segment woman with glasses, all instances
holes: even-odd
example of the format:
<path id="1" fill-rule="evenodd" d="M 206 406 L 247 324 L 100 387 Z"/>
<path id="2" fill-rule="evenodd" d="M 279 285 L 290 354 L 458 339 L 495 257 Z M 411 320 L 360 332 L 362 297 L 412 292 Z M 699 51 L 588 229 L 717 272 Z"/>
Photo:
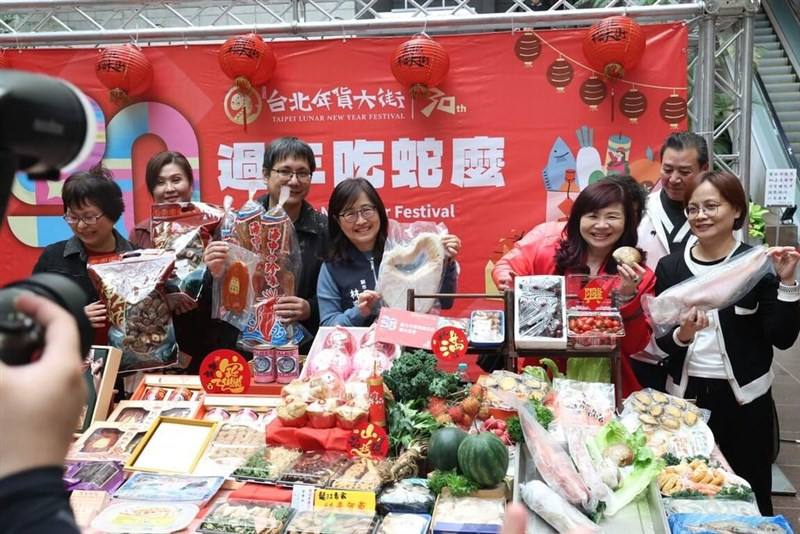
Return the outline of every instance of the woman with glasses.
<path id="1" fill-rule="evenodd" d="M 99 164 L 90 170 L 74 173 L 65 180 L 62 187 L 63 217 L 73 233 L 73 237 L 47 246 L 34 267 L 33 272 L 50 272 L 66 275 L 79 285 L 87 295 L 90 304 L 85 307 L 85 312 L 95 330 L 95 344 L 107 344 L 108 328 L 105 305 L 99 300 L 98 295 L 88 276 L 87 265 L 89 260 L 100 260 L 134 249 L 133 245 L 123 238 L 113 227 L 124 211 L 122 191 L 108 170 Z"/>
<path id="2" fill-rule="evenodd" d="M 384 204 L 374 187 L 365 178 L 351 178 L 339 183 L 331 194 L 328 207 L 328 224 L 331 249 L 330 258 L 322 265 L 317 286 L 321 326 L 370 326 L 377 316 L 381 297 L 376 290 L 377 278 L 388 233 L 389 222 Z M 442 239 L 447 255 L 442 292 L 454 292 L 457 281 L 457 265 L 454 260 L 460 249 L 460 241 L 455 235 L 446 235 Z M 443 308 L 452 307 L 452 300 L 440 302 Z"/>
<path id="3" fill-rule="evenodd" d="M 722 452 L 735 472 L 747 480 L 754 490 L 762 515 L 772 515 L 771 492 L 771 465 L 773 457 L 774 405 L 771 394 L 773 346 L 786 350 L 793 345 L 800 331 L 800 288 L 797 284 L 795 272 L 800 254 L 792 247 L 774 247 L 768 250 L 777 274 L 765 275 L 750 292 L 732 306 L 706 311 L 693 308 L 670 333 L 657 339 L 658 345 L 669 355 L 666 364 L 668 370 L 667 391 L 676 396 L 696 400 L 697 406 L 711 411 L 709 425 Z M 752 248 L 736 239 L 733 232 L 741 228 L 748 215 L 748 204 L 745 193 L 737 177 L 727 172 L 708 171 L 700 174 L 684 193 L 686 215 L 697 242 L 660 260 L 656 269 L 656 294 L 724 263 Z"/>

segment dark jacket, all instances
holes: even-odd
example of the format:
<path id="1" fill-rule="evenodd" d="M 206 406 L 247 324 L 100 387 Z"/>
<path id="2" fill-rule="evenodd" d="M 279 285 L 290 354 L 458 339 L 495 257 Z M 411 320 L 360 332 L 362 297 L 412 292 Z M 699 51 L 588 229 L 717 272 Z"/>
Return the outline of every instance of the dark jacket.
<path id="1" fill-rule="evenodd" d="M 309 302 L 311 311 L 310 318 L 301 323 L 312 335 L 316 334 L 320 324 L 319 309 L 316 294 L 317 282 L 321 266 L 328 253 L 328 230 L 327 217 L 317 211 L 308 203 L 304 201 L 298 219 L 293 222 L 301 251 L 302 269 L 296 288 L 297 296 Z M 269 198 L 267 194 L 257 199 L 265 208 L 269 210 Z"/>
<path id="2" fill-rule="evenodd" d="M 767 393 L 775 376 L 772 371 L 773 346 L 786 350 L 792 346 L 800 332 L 800 307 L 797 297 L 779 289 L 779 282 L 775 275 L 769 274 L 762 278 L 752 290 L 732 306 L 708 312 L 714 314 L 717 338 L 730 385 L 739 403 L 746 404 Z M 658 346 L 669 355 L 666 364 L 670 377 L 667 382 L 667 391 L 673 395 L 682 396 L 688 383 L 688 364 L 693 352 L 693 343 L 688 346 L 679 346 L 674 337 L 676 326 L 666 335 L 657 339 Z M 656 295 L 677 284 L 694 276 L 688 265 L 691 248 L 662 257 L 656 268 Z M 752 247 L 742 243 L 732 257 L 745 252 Z"/>
<path id="3" fill-rule="evenodd" d="M 85 248 L 79 238 L 74 236 L 67 240 L 54 243 L 45 248 L 33 269 L 33 273 L 39 273 L 46 272 L 66 275 L 79 285 L 87 295 L 90 303 L 98 300 L 98 294 L 88 276 L 87 263 L 88 258 Z M 134 246 L 120 235 L 117 231 L 113 230 L 116 241 L 116 247 L 115 252 L 120 253 L 135 250 Z"/>

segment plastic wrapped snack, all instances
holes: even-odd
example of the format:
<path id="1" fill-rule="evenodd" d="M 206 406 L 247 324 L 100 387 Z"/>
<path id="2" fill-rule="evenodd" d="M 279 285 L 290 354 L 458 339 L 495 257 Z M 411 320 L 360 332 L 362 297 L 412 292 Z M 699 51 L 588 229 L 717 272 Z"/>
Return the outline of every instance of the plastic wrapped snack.
<path id="1" fill-rule="evenodd" d="M 281 482 L 293 484 L 297 483 L 318 486 L 325 486 L 335 473 L 349 463 L 348 458 L 341 453 L 308 451 L 304 453 L 280 479 Z"/>
<path id="2" fill-rule="evenodd" d="M 387 513 L 392 512 L 401 513 L 424 514 L 430 513 L 433 507 L 435 501 L 435 497 L 428 487 L 427 480 L 423 479 L 412 478 L 402 480 L 384 489 L 378 499 L 378 508 L 381 513 Z"/>
<path id="3" fill-rule="evenodd" d="M 672 534 L 718 534 L 741 533 L 788 534 L 793 532 L 790 525 L 783 516 L 768 517 L 756 516 L 745 516 L 714 514 L 687 514 L 680 513 L 669 516 L 670 529 Z"/>
<path id="4" fill-rule="evenodd" d="M 441 495 L 437 502 L 432 521 L 432 532 L 500 532 L 505 508 L 505 498 L 498 499 L 467 497 L 455 497 Z"/>
<path id="5" fill-rule="evenodd" d="M 407 294 L 409 289 L 414 289 L 416 293 L 425 294 L 438 293 L 441 288 L 444 274 L 446 254 L 441 238 L 448 233 L 445 225 L 427 222 L 401 223 L 391 221 L 389 233 L 381 262 L 377 289 L 381 294 L 384 303 L 387 307 L 405 309 L 407 304 Z M 422 313 L 429 313 L 437 304 L 434 299 L 418 299 L 415 303 L 415 311 Z"/>
<path id="6" fill-rule="evenodd" d="M 222 277 L 214 279 L 212 297 L 213 301 L 212 308 L 213 318 L 224 320 L 241 331 L 245 329 L 256 298 L 253 282 L 259 263 L 259 256 L 253 252 L 231 243 L 229 249 L 226 265 L 225 273 Z"/>
<path id="7" fill-rule="evenodd" d="M 179 289 L 191 297 L 197 299 L 203 287 L 203 281 L 206 270 L 203 260 L 204 251 L 218 227 L 223 216 L 223 211 L 219 207 L 203 203 L 176 203 L 156 204 L 152 205 L 151 233 L 154 247 L 175 252 L 175 276 Z"/>
<path id="8" fill-rule="evenodd" d="M 384 518 L 378 529 L 378 534 L 425 534 L 431 519 L 430 515 L 424 514 L 389 513 Z"/>
<path id="9" fill-rule="evenodd" d="M 218 503 L 205 518 L 200 526 L 199 531 L 208 534 L 241 534 L 245 533 L 258 534 L 281 534 L 292 515 L 293 510 L 288 507 L 271 503 L 248 501 L 233 501 Z"/>
<path id="10" fill-rule="evenodd" d="M 106 307 L 110 325 L 109 334 L 110 344 L 122 350 L 122 358 L 119 371 L 124 372 L 159 368 L 174 364 L 177 360 L 177 350 L 171 312 L 164 294 L 165 284 L 172 274 L 175 258 L 174 253 L 155 249 L 145 249 L 128 253 L 119 260 L 105 263 L 89 264 L 88 271 L 92 281 Z"/>
<path id="11" fill-rule="evenodd" d="M 336 474 L 328 485 L 330 488 L 377 492 L 383 484 L 383 481 L 390 476 L 388 473 L 388 464 L 382 461 L 364 458 L 360 458 L 355 460 Z"/>
<path id="12" fill-rule="evenodd" d="M 233 475 L 236 479 L 240 479 L 258 482 L 273 482 L 279 479 L 292 465 L 301 455 L 300 451 L 275 446 L 271 446 L 267 448 L 262 448 L 248 458 L 246 462 L 234 471 Z"/>
<path id="13" fill-rule="evenodd" d="M 371 534 L 374 528 L 376 517 L 372 514 L 352 514 L 321 510 L 297 512 L 286 529 L 285 534 Z"/>
<path id="14" fill-rule="evenodd" d="M 695 276 L 668 289 L 658 296 L 646 295 L 642 296 L 642 305 L 652 325 L 656 336 L 663 336 L 679 323 L 690 308 L 695 307 L 703 311 L 726 308 L 743 298 L 767 273 L 774 273 L 774 268 L 767 254 L 767 247 L 758 246 L 728 261 L 712 267 L 699 276 Z"/>

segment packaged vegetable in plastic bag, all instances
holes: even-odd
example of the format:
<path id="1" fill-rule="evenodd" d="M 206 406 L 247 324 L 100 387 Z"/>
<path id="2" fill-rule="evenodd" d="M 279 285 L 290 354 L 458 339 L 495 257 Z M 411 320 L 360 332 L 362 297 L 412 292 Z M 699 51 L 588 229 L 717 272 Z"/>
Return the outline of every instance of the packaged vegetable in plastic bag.
<path id="1" fill-rule="evenodd" d="M 115 261 L 88 265 L 89 276 L 106 306 L 110 325 L 109 334 L 110 344 L 122 350 L 120 372 L 160 368 L 174 364 L 177 360 L 177 348 L 171 313 L 164 292 L 165 284 L 172 274 L 175 260 L 175 253 L 154 249 L 145 249 L 127 253 Z"/>
<path id="2" fill-rule="evenodd" d="M 692 307 L 705 311 L 726 308 L 743 298 L 766 274 L 774 273 L 774 267 L 767 254 L 766 246 L 758 246 L 730 260 L 712 267 L 702 274 L 686 280 L 666 290 L 658 296 L 646 295 L 642 296 L 642 305 L 653 327 L 654 332 L 657 337 L 665 335 L 680 322 Z"/>
<path id="3" fill-rule="evenodd" d="M 255 298 L 253 286 L 253 279 L 259 265 L 259 256 L 249 250 L 229 242 L 229 250 L 226 265 L 225 273 L 221 278 L 214 278 L 212 298 L 212 317 L 223 320 L 234 326 L 241 331 L 245 329 Z"/>
<path id="4" fill-rule="evenodd" d="M 414 289 L 416 293 L 425 294 L 440 292 L 445 271 L 445 261 L 447 257 L 441 238 L 448 233 L 445 224 L 421 221 L 410 223 L 400 223 L 391 220 L 378 276 L 377 291 L 381 294 L 383 302 L 387 307 L 406 309 L 408 289 Z M 435 299 L 421 299 L 415 301 L 415 311 L 422 313 L 429 313 L 437 304 Z"/>
<path id="5" fill-rule="evenodd" d="M 377 505 L 379 511 L 384 514 L 389 512 L 427 514 L 432 511 L 435 500 L 433 493 L 429 490 L 426 479 L 411 478 L 405 479 L 385 488 L 378 498 Z"/>
<path id="6" fill-rule="evenodd" d="M 203 260 L 204 251 L 221 222 L 223 212 L 219 207 L 198 202 L 154 204 L 152 208 L 151 229 L 152 240 L 155 248 L 175 251 L 175 277 L 180 290 L 196 300 L 202 290 L 204 277 L 206 270 Z"/>
<path id="7" fill-rule="evenodd" d="M 521 495 L 526 505 L 535 512 L 559 533 L 564 534 L 576 531 L 601 532 L 599 527 L 565 499 L 542 482 L 537 480 L 521 485 Z"/>

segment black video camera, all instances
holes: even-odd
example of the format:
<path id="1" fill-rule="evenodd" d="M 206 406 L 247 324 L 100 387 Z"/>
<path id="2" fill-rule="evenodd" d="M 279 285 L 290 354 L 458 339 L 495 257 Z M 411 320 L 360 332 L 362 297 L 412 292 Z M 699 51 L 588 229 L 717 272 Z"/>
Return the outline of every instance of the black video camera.
<path id="1" fill-rule="evenodd" d="M 54 78 L 6 69 L 0 69 L 0 177 L 0 221 L 3 221 L 15 173 L 20 169 L 34 179 L 58 180 L 61 170 L 85 159 L 93 147 L 96 131 L 94 113 L 86 96 L 71 84 Z M 70 278 L 57 274 L 41 273 L 24 280 L 11 283 L 0 289 L 0 360 L 13 366 L 30 362 L 44 346 L 43 329 L 31 318 L 15 310 L 14 301 L 21 292 L 29 291 L 54 301 L 72 314 L 76 319 L 80 334 L 82 355 L 88 354 L 92 338 L 92 328 L 84 312 L 84 306 L 88 304 L 87 295 Z"/>

